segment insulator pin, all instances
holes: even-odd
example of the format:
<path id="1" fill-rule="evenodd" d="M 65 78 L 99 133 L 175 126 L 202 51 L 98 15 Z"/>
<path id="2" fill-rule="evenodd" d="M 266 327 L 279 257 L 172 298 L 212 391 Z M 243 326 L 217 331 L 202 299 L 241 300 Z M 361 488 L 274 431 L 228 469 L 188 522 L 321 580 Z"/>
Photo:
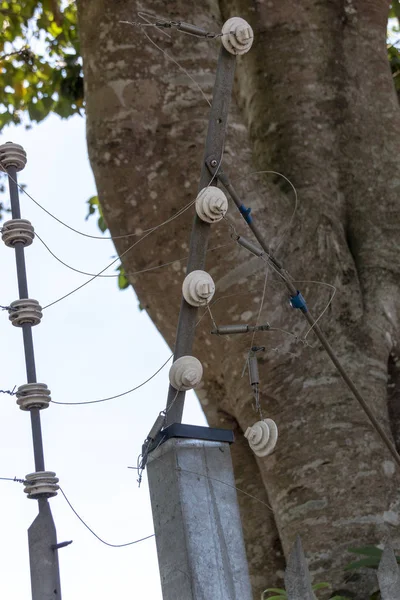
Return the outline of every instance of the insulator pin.
<path id="1" fill-rule="evenodd" d="M 14 326 L 21 327 L 25 324 L 28 324 L 32 326 L 39 324 L 43 315 L 42 314 L 42 309 L 37 300 L 31 299 L 19 299 L 11 303 L 9 309 L 9 319 Z"/>
<path id="2" fill-rule="evenodd" d="M 272 453 L 276 445 L 278 437 L 278 429 L 276 423 L 271 419 L 266 419 L 256 422 L 252 427 L 248 427 L 244 435 L 248 440 L 250 447 L 257 456 L 264 457 Z"/>
<path id="3" fill-rule="evenodd" d="M 23 219 L 14 219 L 4 222 L 2 229 L 2 239 L 6 246 L 13 247 L 18 243 L 22 243 L 24 247 L 31 245 L 34 238 L 34 229 L 29 220 Z"/>
<path id="4" fill-rule="evenodd" d="M 40 471 L 26 475 L 24 492 L 26 493 L 29 499 L 36 499 L 55 497 L 59 488 L 58 484 L 59 480 L 56 476 L 55 472 L 47 471 Z"/>
<path id="5" fill-rule="evenodd" d="M 43 409 L 48 408 L 51 398 L 50 391 L 45 383 L 29 383 L 28 384 L 24 384 L 18 387 L 16 394 L 18 404 L 21 410 L 28 411 L 34 409 Z"/>
<path id="6" fill-rule="evenodd" d="M 243 19 L 239 17 L 234 17 L 226 21 L 222 29 L 222 43 L 228 52 L 235 55 L 241 55 L 247 53 L 250 49 L 252 45 L 254 37 L 253 31 L 250 25 Z"/>
<path id="7" fill-rule="evenodd" d="M 26 153 L 22 146 L 19 145 L 12 142 L 7 142 L 4 144 L 0 145 L 0 170 L 5 171 L 10 167 L 14 166 L 18 172 L 19 171 L 23 170 L 27 162 Z"/>
<path id="8" fill-rule="evenodd" d="M 201 362 L 196 358 L 192 356 L 183 356 L 176 360 L 172 365 L 169 372 L 169 377 L 171 385 L 177 390 L 181 390 L 186 391 L 195 388 L 201 381 L 203 373 L 203 368 Z"/>
<path id="9" fill-rule="evenodd" d="M 187 275 L 184 280 L 182 286 L 182 292 L 185 300 L 192 306 L 198 307 L 208 304 L 211 300 L 215 292 L 215 285 L 213 279 L 207 272 L 200 270 L 194 270 Z"/>
<path id="10" fill-rule="evenodd" d="M 214 223 L 220 221 L 225 215 L 228 209 L 228 201 L 226 196 L 222 190 L 214 186 L 210 186 L 201 190 L 198 195 L 196 201 L 196 211 L 199 218 L 208 223 Z"/>

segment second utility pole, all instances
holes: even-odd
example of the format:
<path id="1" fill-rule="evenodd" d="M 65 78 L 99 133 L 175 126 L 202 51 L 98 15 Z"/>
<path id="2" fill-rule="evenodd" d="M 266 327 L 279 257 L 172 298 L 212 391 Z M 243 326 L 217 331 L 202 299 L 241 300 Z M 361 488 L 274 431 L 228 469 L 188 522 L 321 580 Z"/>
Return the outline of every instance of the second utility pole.
<path id="1" fill-rule="evenodd" d="M 56 528 L 48 499 L 56 495 L 59 488 L 58 479 L 53 472 L 45 470 L 40 411 L 49 407 L 50 391 L 45 384 L 37 382 L 32 327 L 40 323 L 42 315 L 42 309 L 37 301 L 29 298 L 25 258 L 25 248 L 34 241 L 34 228 L 28 220 L 21 218 L 17 172 L 22 170 L 26 163 L 26 154 L 23 148 L 17 144 L 8 142 L 0 146 L 0 167 L 8 174 L 12 216 L 12 220 L 5 222 L 2 228 L 2 239 L 7 246 L 15 250 L 19 298 L 8 307 L 10 319 L 13 325 L 22 328 L 27 383 L 19 386 L 16 393 L 18 406 L 23 410 L 30 413 L 35 471 L 25 477 L 25 492 L 28 498 L 38 500 L 38 514 L 28 530 L 28 536 L 31 578 L 32 600 L 61 600 L 61 595 Z"/>

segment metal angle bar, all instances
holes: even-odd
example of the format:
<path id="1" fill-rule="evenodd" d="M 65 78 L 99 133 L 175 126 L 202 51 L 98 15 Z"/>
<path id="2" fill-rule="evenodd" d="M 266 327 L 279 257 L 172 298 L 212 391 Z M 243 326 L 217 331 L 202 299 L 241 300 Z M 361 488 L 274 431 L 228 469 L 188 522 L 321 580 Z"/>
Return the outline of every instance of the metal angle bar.
<path id="1" fill-rule="evenodd" d="M 199 192 L 210 184 L 210 174 L 208 164 L 212 163 L 217 168 L 220 164 L 222 159 L 227 121 L 233 85 L 236 60 L 236 56 L 228 52 L 225 48 L 221 47 L 219 56 L 215 81 L 204 154 L 200 179 Z M 174 361 L 182 356 L 191 354 L 194 338 L 198 309 L 190 305 L 182 298 L 177 330 L 174 357 Z M 189 254 L 186 273 L 188 274 L 195 270 L 204 270 L 208 242 L 210 231 L 210 224 L 203 221 L 196 214 L 194 220 L 191 234 Z M 167 412 L 166 419 L 167 425 L 177 422 L 181 422 L 186 392 L 182 391 L 177 394 L 177 390 L 170 385 L 167 400 Z"/>
<path id="2" fill-rule="evenodd" d="M 32 600 L 61 600 L 61 592 L 58 557 L 58 549 L 56 529 L 49 504 L 47 500 L 39 500 L 39 513 L 28 530 L 28 536 L 30 563 Z"/>

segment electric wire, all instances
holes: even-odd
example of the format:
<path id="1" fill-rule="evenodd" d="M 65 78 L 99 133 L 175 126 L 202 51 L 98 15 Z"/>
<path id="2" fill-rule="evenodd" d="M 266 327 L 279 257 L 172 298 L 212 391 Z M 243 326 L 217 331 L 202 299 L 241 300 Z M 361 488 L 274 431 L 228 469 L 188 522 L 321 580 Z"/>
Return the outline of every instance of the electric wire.
<path id="1" fill-rule="evenodd" d="M 44 241 L 35 230 L 35 235 L 50 254 L 54 258 L 60 263 L 67 268 L 71 270 L 80 274 L 92 277 L 96 277 L 96 274 L 80 270 L 70 265 L 58 257 Z M 149 272 L 171 265 L 177 262 L 181 262 L 187 259 L 188 255 L 187 256 L 172 260 L 168 262 L 158 265 L 153 266 L 129 273 L 130 276 L 132 276 Z M 229 243 L 216 246 L 208 249 L 207 253 L 223 248 L 231 244 Z M 98 275 L 98 277 L 105 278 L 118 278 L 120 274 L 104 274 Z"/>
<path id="2" fill-rule="evenodd" d="M 66 298 L 73 294 L 87 285 L 97 278 L 109 268 L 113 265 L 153 232 L 181 215 L 181 214 L 187 210 L 194 204 L 195 200 L 188 205 L 183 209 L 167 221 L 160 225 L 155 227 L 150 230 L 121 254 L 98 273 L 96 274 L 90 279 L 61 297 L 54 301 L 44 306 L 42 310 L 44 310 Z"/>
<path id="3" fill-rule="evenodd" d="M 140 487 L 144 470 L 146 466 L 147 462 L 147 458 L 150 451 L 151 445 L 154 441 L 155 438 L 150 438 L 149 435 L 146 438 L 142 447 L 142 451 L 139 455 L 137 459 L 137 465 L 136 469 L 138 473 L 138 477 L 137 482 L 139 487 Z M 163 416 L 163 424 L 160 428 L 159 434 L 163 426 L 165 426 L 166 422 L 167 415 L 174 405 L 178 397 L 181 390 L 178 389 L 170 405 L 158 414 Z M 156 447 L 152 449 L 153 453 L 160 446 L 163 441 L 162 435 Z"/>
<path id="4" fill-rule="evenodd" d="M 389 450 L 396 463 L 400 468 L 400 455 L 394 445 L 374 414 L 364 397 L 359 391 L 342 365 L 337 355 L 327 339 L 306 307 L 301 312 L 315 333 L 318 339 L 345 383 L 348 387 L 368 418 L 375 431 Z M 296 289 L 290 276 L 282 267 L 278 267 L 272 263 L 271 258 L 266 251 L 260 258 L 265 262 L 269 261 L 275 270 L 284 281 L 290 294 L 296 294 Z M 259 231 L 250 227 L 255 235 L 261 247 L 266 249 L 266 245 L 263 240 Z"/>
<path id="5" fill-rule="evenodd" d="M 137 245 L 155 231 L 177 218 L 195 204 L 198 198 L 202 196 L 211 185 L 217 174 L 223 158 L 223 152 L 222 154 L 215 172 L 212 176 L 208 184 L 200 193 L 197 197 L 174 215 L 162 223 L 151 229 L 144 235 L 103 269 L 90 279 L 61 297 L 43 307 L 42 310 L 44 310 L 67 298 L 87 285 L 97 278 L 109 268 L 129 252 Z"/>
<path id="6" fill-rule="evenodd" d="M 178 61 L 170 55 L 155 42 L 148 34 L 145 30 L 141 30 L 149 42 L 157 49 L 170 61 L 176 65 L 194 84 L 200 92 L 202 96 L 210 108 L 211 104 L 200 85 Z M 138 17 L 146 19 L 142 16 L 146 13 L 138 13 Z M 133 25 L 133 23 L 127 22 L 126 23 Z M 151 25 L 151 23 L 149 22 L 146 24 Z M 155 26 L 157 24 L 152 24 Z"/>
<path id="7" fill-rule="evenodd" d="M 156 226 L 148 229 L 143 230 L 139 233 L 131 233 L 118 236 L 95 236 L 81 231 L 72 227 L 60 219 L 39 203 L 32 195 L 27 192 L 25 188 L 18 183 L 8 172 L 7 176 L 18 186 L 19 190 L 25 194 L 31 201 L 52 218 L 60 224 L 75 233 L 87 238 L 101 240 L 115 240 L 139 236 L 155 230 L 164 225 L 184 211 L 192 205 L 195 200 L 179 210 L 177 214 Z"/>
<path id="8" fill-rule="evenodd" d="M 67 503 L 70 508 L 75 515 L 90 533 L 102 543 L 107 546 L 115 548 L 119 548 L 133 545 L 154 537 L 155 537 L 155 533 L 136 540 L 129 542 L 121 544 L 113 544 L 108 542 L 104 540 L 97 534 L 92 530 L 90 526 L 86 523 L 73 506 L 70 501 L 61 487 L 60 486 L 60 491 Z"/>
<path id="9" fill-rule="evenodd" d="M 265 275 L 262 295 L 257 316 L 255 324 L 255 328 L 258 326 L 262 311 L 264 303 L 269 272 L 269 264 L 266 268 Z M 256 333 L 256 330 L 254 330 L 252 335 L 251 342 L 247 357 L 243 368 L 241 377 L 243 378 L 245 372 L 247 367 L 252 347 L 253 347 Z"/>
<path id="10" fill-rule="evenodd" d="M 25 479 L 21 479 L 16 477 L 12 478 L 6 477 L 0 477 L 0 480 L 7 481 L 11 481 L 24 484 L 25 483 Z"/>
<path id="11" fill-rule="evenodd" d="M 336 294 L 337 290 L 336 286 L 333 285 L 326 282 L 309 280 L 292 280 L 293 283 L 308 283 L 322 285 L 329 287 L 333 290 L 327 304 L 318 317 L 315 321 L 313 325 L 311 325 L 302 339 L 305 341 L 309 334 L 317 324 L 323 316 L 328 309 L 332 302 Z"/>
<path id="12" fill-rule="evenodd" d="M 16 387 L 15 385 L 14 388 L 11 390 L 2 390 L 1 388 L 0 393 L 7 394 L 12 396 L 16 395 L 16 392 L 14 391 Z"/>
<path id="13" fill-rule="evenodd" d="M 295 205 L 291 216 L 288 224 L 286 228 L 283 232 L 276 245 L 274 251 L 278 250 L 283 241 L 291 227 L 294 219 L 297 212 L 298 206 L 298 196 L 297 189 L 288 177 L 281 173 L 277 171 L 269 170 L 263 170 L 261 171 L 255 171 L 235 179 L 232 181 L 239 181 L 247 178 L 253 175 L 262 174 L 274 174 L 279 176 L 286 180 L 291 187 L 294 193 L 295 197 Z"/>
<path id="14" fill-rule="evenodd" d="M 208 302 L 207 305 L 207 309 L 209 313 L 211 321 L 215 329 L 218 329 L 218 327 L 215 320 L 211 310 L 210 304 Z"/>
<path id="15" fill-rule="evenodd" d="M 236 486 L 224 481 L 214 477 L 194 471 L 186 469 L 179 466 L 174 468 L 175 470 L 188 473 L 214 481 L 231 488 L 236 490 L 242 494 L 243 494 L 258 502 L 272 511 L 272 509 L 270 505 L 255 496 Z M 153 459 L 161 462 L 166 464 L 164 460 L 158 457 L 152 456 Z"/>
<path id="16" fill-rule="evenodd" d="M 51 403 L 59 405 L 85 405 L 101 403 L 116 399 L 134 392 L 142 387 L 149 382 L 166 366 L 173 356 L 173 353 L 162 365 L 160 368 L 147 379 L 138 385 L 131 389 L 119 394 L 109 397 L 91 401 L 73 402 L 61 402 L 50 400 Z"/>

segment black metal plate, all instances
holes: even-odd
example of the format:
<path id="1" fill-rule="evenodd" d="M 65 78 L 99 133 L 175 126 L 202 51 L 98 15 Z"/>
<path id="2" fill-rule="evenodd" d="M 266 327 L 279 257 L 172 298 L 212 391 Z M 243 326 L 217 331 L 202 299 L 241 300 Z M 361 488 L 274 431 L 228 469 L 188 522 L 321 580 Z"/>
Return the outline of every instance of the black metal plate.
<path id="1" fill-rule="evenodd" d="M 234 434 L 232 430 L 216 428 L 211 428 L 200 426 L 183 424 L 181 423 L 173 423 L 160 432 L 151 445 L 149 450 L 150 452 L 169 439 L 174 438 L 181 438 L 214 441 L 225 442 L 230 444 L 234 442 Z"/>

